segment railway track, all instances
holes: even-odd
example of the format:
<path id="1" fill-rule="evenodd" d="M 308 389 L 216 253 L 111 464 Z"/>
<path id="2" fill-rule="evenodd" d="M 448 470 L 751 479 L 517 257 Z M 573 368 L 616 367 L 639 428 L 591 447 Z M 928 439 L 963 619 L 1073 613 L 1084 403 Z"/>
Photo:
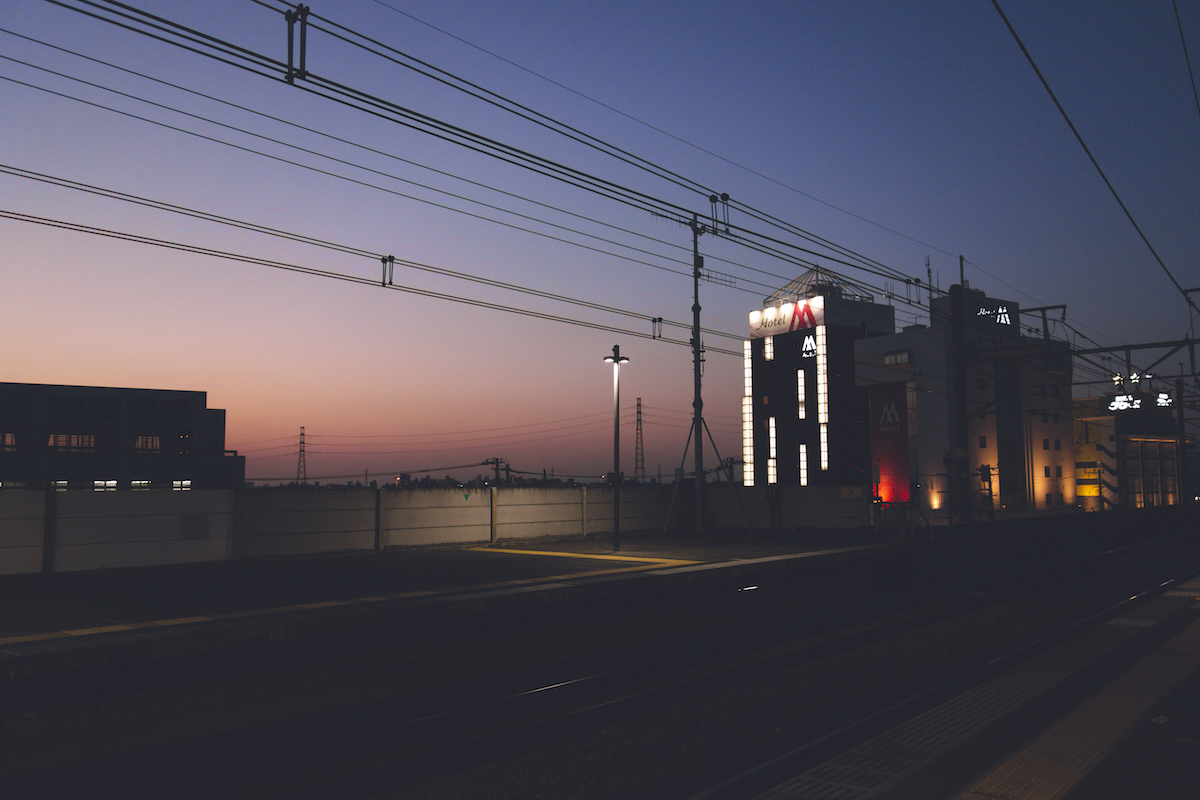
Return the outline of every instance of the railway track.
<path id="1" fill-rule="evenodd" d="M 818 620 L 777 624 L 769 631 L 701 644 L 596 672 L 576 672 L 522 691 L 432 713 L 380 721 L 377 714 L 353 731 L 342 725 L 338 734 L 208 768 L 198 765 L 168 774 L 107 780 L 84 793 L 100 797 L 253 798 L 471 796 L 470 775 L 482 764 L 537 763 L 545 751 L 566 740 L 585 740 L 599 731 L 621 730 L 654 713 L 677 717 L 677 709 L 729 703 L 720 696 L 731 688 L 767 684 L 798 669 L 821 669 L 818 665 L 889 647 L 942 626 L 1013 625 L 1003 621 L 1029 612 L 1030 598 L 1065 590 L 1091 599 L 1070 610 L 1077 616 L 1094 614 L 1097 606 L 1111 606 L 1111 595 L 1159 578 L 1164 570 L 1178 570 L 1179 551 L 1191 544 L 1185 537 L 1171 537 L 1041 568 L 968 582 Z M 729 763 L 694 776 L 698 782 L 711 773 L 754 772 L 744 753 L 730 754 Z M 995 661 L 996 653 L 978 653 L 983 662 Z M 648 754 L 651 758 L 667 759 L 669 754 Z M 567 790 L 553 796 L 572 796 Z"/>

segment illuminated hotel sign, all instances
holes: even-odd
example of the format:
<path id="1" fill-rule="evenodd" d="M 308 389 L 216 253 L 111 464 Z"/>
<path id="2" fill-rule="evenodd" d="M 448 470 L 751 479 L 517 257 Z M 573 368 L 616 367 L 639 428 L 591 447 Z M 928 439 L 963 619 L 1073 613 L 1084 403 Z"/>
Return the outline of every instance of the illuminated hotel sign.
<path id="1" fill-rule="evenodd" d="M 749 338 L 753 339 L 782 334 L 815 327 L 824 324 L 824 297 L 814 297 L 807 300 L 775 306 L 753 311 L 749 315 Z"/>
<path id="2" fill-rule="evenodd" d="M 811 357 L 815 357 L 817 354 L 817 348 L 815 336 L 810 334 L 804 337 L 802 348 L 802 357 L 806 358 Z"/>
<path id="3" fill-rule="evenodd" d="M 977 316 L 994 318 L 998 324 L 1011 325 L 1011 319 L 1007 307 L 1002 305 L 998 307 L 994 310 L 983 308 L 978 309 Z"/>
<path id="4" fill-rule="evenodd" d="M 1108 406 L 1108 410 L 1116 412 L 1137 409 L 1141 409 L 1141 399 L 1135 397 L 1131 394 L 1122 394 L 1115 396 Z"/>

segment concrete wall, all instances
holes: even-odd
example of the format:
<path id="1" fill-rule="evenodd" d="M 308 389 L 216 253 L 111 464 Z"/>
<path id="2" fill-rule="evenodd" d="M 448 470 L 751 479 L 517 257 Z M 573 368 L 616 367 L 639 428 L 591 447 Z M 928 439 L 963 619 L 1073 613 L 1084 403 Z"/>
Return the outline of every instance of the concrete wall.
<path id="1" fill-rule="evenodd" d="M 68 571 L 219 560 L 230 558 L 234 522 L 234 496 L 232 492 L 212 490 L 180 492 L 56 492 L 48 495 L 54 505 L 54 571 Z M 46 493 L 36 493 L 38 497 L 47 498 Z"/>
<path id="2" fill-rule="evenodd" d="M 239 533 L 238 557 L 275 556 L 375 549 L 375 526 L 376 492 L 370 489 L 333 489 L 281 488 L 243 492 L 241 525 Z"/>
<path id="3" fill-rule="evenodd" d="M 241 491 L 139 492 L 0 492 L 0 574 L 82 570 L 229 559 L 372 550 L 393 547 L 463 544 L 612 534 L 612 489 L 605 487 L 401 490 L 288 488 Z M 843 500 L 837 487 L 803 490 L 779 487 L 776 500 L 785 527 L 854 528 L 869 524 L 870 500 Z M 621 495 L 621 530 L 627 532 L 690 528 L 693 508 L 690 487 L 651 486 L 623 487 Z M 743 503 L 756 530 L 769 529 L 772 509 L 766 489 L 709 485 L 707 497 L 709 527 L 745 529 Z"/>
<path id="4" fill-rule="evenodd" d="M 44 528 L 45 495 L 40 492 L 0 491 L 0 574 L 11 574 L 37 572 L 42 569 L 42 548 Z"/>
<path id="5" fill-rule="evenodd" d="M 383 490 L 381 494 L 381 548 L 392 547 L 442 544 L 483 543 L 491 540 L 491 489 L 449 489 Z M 359 490 L 370 493 L 373 501 L 374 490 Z"/>

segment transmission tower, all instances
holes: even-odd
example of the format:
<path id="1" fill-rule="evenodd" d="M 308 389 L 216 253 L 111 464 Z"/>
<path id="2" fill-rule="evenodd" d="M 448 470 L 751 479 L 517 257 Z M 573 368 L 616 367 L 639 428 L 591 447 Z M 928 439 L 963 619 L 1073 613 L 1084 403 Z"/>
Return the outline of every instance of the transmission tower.
<path id="1" fill-rule="evenodd" d="M 635 481 L 644 483 L 646 479 L 645 468 L 642 419 L 641 398 L 637 397 L 637 404 L 636 427 L 636 438 L 634 476 Z"/>
<path id="2" fill-rule="evenodd" d="M 302 425 L 300 433 L 298 455 L 296 484 L 300 485 L 306 485 L 305 437 L 305 429 Z"/>

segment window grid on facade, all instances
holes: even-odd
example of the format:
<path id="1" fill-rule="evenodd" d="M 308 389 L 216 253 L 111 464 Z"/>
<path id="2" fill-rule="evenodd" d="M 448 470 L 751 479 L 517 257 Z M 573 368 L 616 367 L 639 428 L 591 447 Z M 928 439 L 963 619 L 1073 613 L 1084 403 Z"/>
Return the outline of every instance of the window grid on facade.
<path id="1" fill-rule="evenodd" d="M 151 435 L 141 435 L 136 437 L 135 442 L 135 450 L 140 451 L 156 451 L 160 450 L 160 437 Z"/>
<path id="2" fill-rule="evenodd" d="M 768 422 L 769 438 L 769 446 L 767 466 L 767 480 L 768 484 L 773 484 L 777 483 L 777 452 L 776 421 L 775 417 L 770 417 Z"/>
<path id="3" fill-rule="evenodd" d="M 797 369 L 797 411 L 798 419 L 806 419 L 805 389 L 805 372 L 801 369 Z"/>
<path id="4" fill-rule="evenodd" d="M 774 355 L 773 340 L 773 336 L 768 336 L 764 338 L 764 343 L 763 354 L 764 360 L 769 361 L 773 360 Z"/>
<path id="5" fill-rule="evenodd" d="M 808 486 L 808 464 L 807 445 L 802 442 L 799 446 L 799 486 Z"/>
<path id="6" fill-rule="evenodd" d="M 131 480 L 131 491 L 150 491 L 150 480 Z"/>
<path id="7" fill-rule="evenodd" d="M 753 410 L 753 398 L 745 395 L 742 400 L 742 431 L 743 471 L 743 482 L 745 486 L 754 486 Z"/>
<path id="8" fill-rule="evenodd" d="M 17 449 L 16 444 L 16 437 L 15 433 L 3 433 L 3 451 L 14 451 Z"/>
<path id="9" fill-rule="evenodd" d="M 116 491 L 117 485 L 117 480 L 93 480 L 93 491 L 101 492 L 106 491 Z"/>
<path id="10" fill-rule="evenodd" d="M 752 370 L 751 341 L 744 341 L 743 356 L 744 378 L 744 396 L 748 397 L 752 395 Z"/>
<path id="11" fill-rule="evenodd" d="M 62 451 L 86 451 L 93 450 L 95 446 L 93 434 L 49 434 L 47 446 L 52 449 Z"/>
<path id="12" fill-rule="evenodd" d="M 191 491 L 191 479 L 186 479 L 184 480 L 174 480 L 172 483 L 172 489 L 175 491 Z"/>

